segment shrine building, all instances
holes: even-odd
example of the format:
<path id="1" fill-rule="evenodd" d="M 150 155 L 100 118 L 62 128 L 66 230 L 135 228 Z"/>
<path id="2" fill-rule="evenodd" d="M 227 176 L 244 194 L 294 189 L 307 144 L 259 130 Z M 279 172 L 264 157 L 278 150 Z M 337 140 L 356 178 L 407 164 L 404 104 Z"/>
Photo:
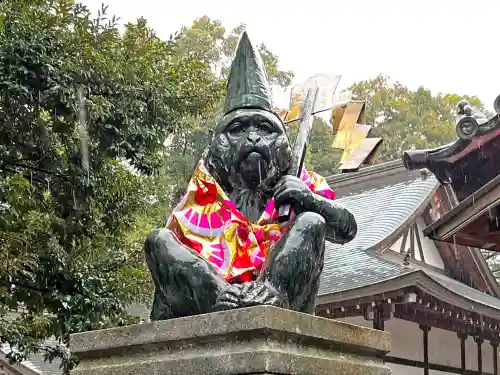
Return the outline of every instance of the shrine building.
<path id="1" fill-rule="evenodd" d="M 325 262 L 316 309 L 316 315 L 390 332 L 392 336 L 392 350 L 385 358 L 394 375 L 442 375 L 446 374 L 497 375 L 500 337 L 500 287 L 478 248 L 500 251 L 500 226 L 499 222 L 500 180 L 500 126 L 498 115 L 486 121 L 480 121 L 475 128 L 468 123 L 458 130 L 460 138 L 451 144 L 432 150 L 414 150 L 404 153 L 403 159 L 364 168 L 356 172 L 339 174 L 326 178 L 336 193 L 338 202 L 354 214 L 358 223 L 358 233 L 354 240 L 344 245 L 326 244 Z M 60 362 L 44 363 L 42 355 L 35 354 L 18 365 L 10 365 L 5 356 L 11 348 L 3 346 L 0 351 L 0 375 L 61 375 Z M 148 321 L 150 306 L 132 306 L 130 312 Z"/>

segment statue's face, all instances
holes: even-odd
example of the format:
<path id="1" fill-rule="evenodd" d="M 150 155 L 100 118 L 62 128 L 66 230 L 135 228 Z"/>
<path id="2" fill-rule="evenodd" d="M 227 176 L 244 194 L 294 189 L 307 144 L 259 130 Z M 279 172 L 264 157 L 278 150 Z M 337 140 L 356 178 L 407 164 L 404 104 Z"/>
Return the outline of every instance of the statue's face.
<path id="1" fill-rule="evenodd" d="M 223 118 L 216 127 L 208 154 L 208 161 L 209 167 L 224 188 L 229 189 L 241 185 L 252 190 L 261 188 L 266 189 L 274 185 L 287 171 L 290 165 L 291 157 L 291 150 L 288 138 L 282 122 L 274 114 L 260 110 L 245 110 L 241 109 L 234 112 Z"/>

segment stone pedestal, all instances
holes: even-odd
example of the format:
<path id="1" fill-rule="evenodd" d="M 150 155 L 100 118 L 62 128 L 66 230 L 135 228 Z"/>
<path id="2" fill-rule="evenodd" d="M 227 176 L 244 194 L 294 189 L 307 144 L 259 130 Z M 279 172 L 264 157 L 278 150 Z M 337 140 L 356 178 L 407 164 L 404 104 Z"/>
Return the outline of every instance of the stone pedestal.
<path id="1" fill-rule="evenodd" d="M 233 375 L 239 374 L 324 375 L 390 375 L 390 370 L 383 363 L 383 355 L 390 350 L 390 337 L 388 333 L 323 318 L 267 306 L 261 306 L 241 309 L 119 328 L 75 334 L 70 337 L 70 350 L 82 360 L 72 375 Z"/>

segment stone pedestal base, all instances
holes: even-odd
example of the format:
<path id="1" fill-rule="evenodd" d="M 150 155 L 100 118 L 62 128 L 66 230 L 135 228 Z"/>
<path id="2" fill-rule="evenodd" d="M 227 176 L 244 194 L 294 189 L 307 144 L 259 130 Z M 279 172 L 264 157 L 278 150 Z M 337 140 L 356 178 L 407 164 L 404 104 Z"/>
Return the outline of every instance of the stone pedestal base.
<path id="1" fill-rule="evenodd" d="M 259 306 L 246 309 L 241 309 L 119 328 L 75 334 L 70 337 L 70 350 L 82 360 L 71 375 L 234 375 L 238 374 L 325 375 L 387 375 L 391 372 L 383 363 L 383 355 L 390 350 L 390 337 L 388 333 L 323 318 L 267 306 Z"/>

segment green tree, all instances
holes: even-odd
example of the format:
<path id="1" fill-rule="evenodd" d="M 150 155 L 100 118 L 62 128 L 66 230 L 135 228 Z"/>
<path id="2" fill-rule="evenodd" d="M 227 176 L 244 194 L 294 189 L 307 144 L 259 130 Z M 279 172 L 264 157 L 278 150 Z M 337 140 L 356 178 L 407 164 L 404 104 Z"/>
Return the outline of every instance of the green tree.
<path id="1" fill-rule="evenodd" d="M 18 349 L 10 355 L 15 360 L 22 359 L 31 352 L 39 350 L 45 338 L 54 337 L 65 345 L 70 333 L 126 324 L 132 321 L 125 309 L 133 301 L 149 298 L 150 280 L 143 263 L 142 246 L 145 233 L 152 227 L 151 211 L 159 214 L 158 203 L 163 203 L 170 192 L 157 183 L 155 172 L 163 161 L 164 140 L 187 124 L 183 119 L 211 113 L 214 102 L 220 99 L 223 86 L 205 61 L 190 53 L 179 55 L 178 44 L 182 36 L 177 35 L 166 41 L 159 40 L 143 18 L 127 25 L 121 37 L 114 17 L 108 18 L 104 6 L 94 20 L 87 8 L 72 0 L 3 0 L 0 4 L 0 340 Z M 63 357 L 66 372 L 74 364 L 61 347 L 43 349 L 48 358 Z"/>
<path id="2" fill-rule="evenodd" d="M 242 23 L 231 30 L 227 30 L 219 20 L 214 20 L 207 16 L 202 16 L 194 21 L 190 27 L 183 27 L 181 30 L 181 35 L 176 46 L 179 56 L 188 53 L 194 54 L 213 69 L 213 70 L 223 81 L 227 76 L 234 52 L 241 33 L 246 29 L 246 25 Z M 280 70 L 279 65 L 279 59 L 265 44 L 261 43 L 258 47 L 267 71 L 270 83 L 285 88 L 289 86 L 293 78 L 293 72 L 289 71 Z"/>
<path id="3" fill-rule="evenodd" d="M 427 89 L 420 87 L 414 91 L 397 82 L 391 84 L 389 77 L 381 75 L 373 79 L 356 83 L 348 89 L 357 98 L 366 100 L 365 123 L 375 126 L 377 136 L 383 138 L 383 143 L 378 153 L 378 161 L 394 160 L 400 158 L 403 151 L 414 148 L 421 149 L 441 146 L 457 138 L 455 130 L 456 106 L 462 98 L 466 98 L 480 108 L 484 108 L 478 97 L 462 96 L 454 94 L 440 94 L 434 95 Z"/>

